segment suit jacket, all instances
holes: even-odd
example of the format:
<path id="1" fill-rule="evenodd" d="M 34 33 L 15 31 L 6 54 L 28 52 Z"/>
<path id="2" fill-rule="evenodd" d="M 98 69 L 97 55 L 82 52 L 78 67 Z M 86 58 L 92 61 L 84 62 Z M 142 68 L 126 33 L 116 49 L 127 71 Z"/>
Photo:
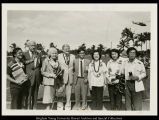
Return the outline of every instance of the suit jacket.
<path id="1" fill-rule="evenodd" d="M 64 70 L 63 76 L 64 84 L 67 84 L 69 81 L 69 83 L 73 83 L 73 79 L 74 67 L 75 56 L 71 54 L 70 55 L 70 61 L 68 66 L 65 62 L 64 55 L 64 53 L 62 53 L 58 55 L 58 60 L 62 69 Z"/>
<path id="2" fill-rule="evenodd" d="M 57 71 L 57 70 L 61 70 L 60 64 L 58 67 L 56 71 L 55 71 L 49 62 L 50 60 L 47 56 L 43 62 L 41 70 L 41 72 L 43 76 L 43 84 L 46 85 L 55 85 L 56 87 L 55 82 L 58 81 L 59 83 L 59 80 L 55 79 L 50 77 L 50 74 L 54 74 L 55 75 Z"/>
<path id="3" fill-rule="evenodd" d="M 74 79 L 74 84 L 76 84 L 78 80 L 77 78 L 79 73 L 79 58 L 75 60 L 75 66 Z M 84 69 L 83 75 L 84 73 L 83 77 L 84 75 L 84 79 L 88 81 L 87 79 L 88 73 L 88 68 L 90 61 L 91 60 L 85 59 L 84 60 L 84 64 L 83 67 L 84 65 L 83 71 Z"/>
<path id="4" fill-rule="evenodd" d="M 40 84 L 42 80 L 41 70 L 40 70 L 42 65 L 42 61 L 41 56 L 40 54 L 37 54 L 37 60 L 36 65 L 35 67 L 34 62 L 29 62 L 28 64 L 29 59 L 30 61 L 31 59 L 29 52 L 30 51 L 24 53 L 24 54 L 26 69 L 26 74 L 29 75 L 29 79 L 32 87 L 35 83 L 36 82 L 38 84 Z"/>

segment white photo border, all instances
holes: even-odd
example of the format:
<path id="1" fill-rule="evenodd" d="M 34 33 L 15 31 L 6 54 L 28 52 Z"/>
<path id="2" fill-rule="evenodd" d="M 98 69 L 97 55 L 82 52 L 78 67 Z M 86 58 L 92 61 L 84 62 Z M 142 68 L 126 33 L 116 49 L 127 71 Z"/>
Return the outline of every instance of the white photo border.
<path id="1" fill-rule="evenodd" d="M 120 116 L 133 115 L 157 115 L 157 63 L 157 4 L 2 4 L 2 115 L 19 115 L 17 116 L 24 115 L 34 115 L 32 116 L 40 115 L 44 115 L 42 116 L 49 115 L 53 116 L 60 115 L 83 115 L 81 116 L 89 115 L 93 116 L 94 115 L 98 116 L 102 115 L 106 116 L 109 115 L 113 116 L 116 115 Z M 104 110 L 100 111 L 94 111 L 89 110 L 85 111 L 80 111 L 72 110 L 68 111 L 50 110 L 8 110 L 6 104 L 6 70 L 6 66 L 7 60 L 6 62 L 7 52 L 7 11 L 10 10 L 21 10 L 50 11 L 102 11 L 126 11 L 130 12 L 131 11 L 150 12 L 151 14 L 151 61 L 150 92 L 150 110 L 148 111 L 108 111 Z"/>

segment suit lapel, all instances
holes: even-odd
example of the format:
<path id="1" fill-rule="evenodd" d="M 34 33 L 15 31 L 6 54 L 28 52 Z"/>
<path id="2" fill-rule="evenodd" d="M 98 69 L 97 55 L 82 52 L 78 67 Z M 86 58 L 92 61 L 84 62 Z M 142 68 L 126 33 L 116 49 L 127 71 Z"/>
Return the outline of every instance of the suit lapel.
<path id="1" fill-rule="evenodd" d="M 41 60 L 40 55 L 38 55 L 37 59 L 36 66 L 40 66 L 39 65 L 41 61 L 40 58 Z"/>
<path id="2" fill-rule="evenodd" d="M 84 72 L 86 69 L 86 64 L 87 66 L 86 60 L 85 58 L 84 61 Z"/>

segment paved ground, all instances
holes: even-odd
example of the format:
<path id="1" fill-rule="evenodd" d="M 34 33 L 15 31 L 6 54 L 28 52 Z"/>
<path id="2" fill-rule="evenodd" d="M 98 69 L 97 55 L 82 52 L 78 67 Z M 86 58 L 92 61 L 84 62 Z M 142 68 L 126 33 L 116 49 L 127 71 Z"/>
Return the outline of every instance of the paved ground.
<path id="1" fill-rule="evenodd" d="M 43 104 L 42 103 L 43 90 L 43 86 L 40 86 L 40 88 L 38 98 L 38 108 L 36 109 L 45 109 L 45 105 Z M 108 95 L 107 97 L 107 92 L 105 92 L 106 94 L 104 95 L 103 104 L 103 110 L 110 110 L 110 101 Z M 143 99 L 142 106 L 143 104 L 143 110 L 148 110 L 150 109 L 149 105 L 150 103 L 149 99 Z M 10 109 L 10 99 L 11 101 L 9 86 L 7 89 L 7 109 Z M 89 92 L 88 95 L 88 110 L 91 110 L 91 99 L 89 95 L 91 94 Z M 75 103 L 75 99 L 74 101 L 75 97 L 73 93 L 72 95 L 71 99 L 72 103 L 72 107 L 71 105 L 72 109 Z M 124 106 L 125 101 L 124 96 L 122 102 L 123 102 L 122 106 L 122 110 L 124 110 L 124 108 L 125 104 Z M 54 110 L 56 110 L 57 104 L 56 106 L 56 102 L 55 101 Z M 107 91 L 107 89 L 104 90 Z"/>
<path id="2" fill-rule="evenodd" d="M 145 111 L 149 110 L 150 107 L 149 106 L 150 101 L 148 100 L 143 100 L 142 104 L 143 108 L 143 111 Z M 110 110 L 110 103 L 108 99 L 107 101 L 103 101 L 103 110 Z M 37 110 L 44 110 L 45 109 L 45 105 L 41 103 L 43 102 L 39 101 L 38 102 L 38 106 Z M 89 100 L 88 105 L 88 109 L 86 110 L 91 110 L 91 103 Z M 8 100 L 7 104 L 7 108 L 10 109 L 10 103 Z M 124 102 L 123 100 L 122 109 L 123 111 L 124 109 Z M 56 110 L 56 106 L 57 107 L 55 102 L 55 105 L 53 109 Z M 73 101 L 72 104 L 72 109 L 75 103 Z"/>

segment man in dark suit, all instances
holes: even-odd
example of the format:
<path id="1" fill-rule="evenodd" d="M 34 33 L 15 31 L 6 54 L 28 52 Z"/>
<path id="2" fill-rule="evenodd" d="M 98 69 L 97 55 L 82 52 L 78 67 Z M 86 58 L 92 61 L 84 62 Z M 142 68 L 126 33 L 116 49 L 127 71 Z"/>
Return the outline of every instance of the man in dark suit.
<path id="1" fill-rule="evenodd" d="M 30 82 L 28 90 L 27 107 L 29 109 L 36 109 L 37 107 L 37 101 L 39 86 L 42 81 L 41 69 L 42 63 L 41 56 L 36 50 L 36 43 L 33 41 L 29 41 L 28 45 L 29 47 L 29 51 L 28 51 L 25 53 L 24 53 L 26 68 L 26 72 L 29 77 Z"/>
<path id="2" fill-rule="evenodd" d="M 88 82 L 87 78 L 88 72 L 88 66 L 90 62 L 90 60 L 86 59 L 84 59 L 85 55 L 85 51 L 84 49 L 80 49 L 78 50 L 79 56 L 79 58 L 75 60 L 75 70 L 74 77 L 75 93 L 75 103 L 74 110 L 78 110 L 80 109 L 84 110 L 87 109 L 87 100 L 88 86 Z M 80 96 L 82 96 L 82 107 L 80 104 Z"/>

